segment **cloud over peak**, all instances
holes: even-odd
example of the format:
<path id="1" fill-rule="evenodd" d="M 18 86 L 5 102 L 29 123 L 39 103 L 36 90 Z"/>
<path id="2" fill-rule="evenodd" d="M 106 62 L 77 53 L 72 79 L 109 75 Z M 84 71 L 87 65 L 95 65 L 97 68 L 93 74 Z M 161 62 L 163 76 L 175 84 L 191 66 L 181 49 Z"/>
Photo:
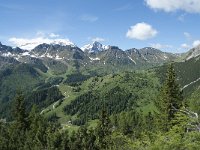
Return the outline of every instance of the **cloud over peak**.
<path id="1" fill-rule="evenodd" d="M 193 43 L 193 47 L 198 47 L 196 46 L 200 45 L 200 40 L 195 40 Z"/>
<path id="2" fill-rule="evenodd" d="M 15 46 L 22 48 L 22 49 L 31 50 L 35 48 L 37 46 L 44 43 L 49 44 L 53 44 L 70 45 L 75 45 L 68 39 L 62 38 L 58 38 L 60 35 L 52 33 L 48 34 L 45 34 L 41 32 L 39 32 L 35 35 L 37 36 L 33 38 L 21 38 L 13 37 L 9 39 L 9 43 L 10 42 Z"/>

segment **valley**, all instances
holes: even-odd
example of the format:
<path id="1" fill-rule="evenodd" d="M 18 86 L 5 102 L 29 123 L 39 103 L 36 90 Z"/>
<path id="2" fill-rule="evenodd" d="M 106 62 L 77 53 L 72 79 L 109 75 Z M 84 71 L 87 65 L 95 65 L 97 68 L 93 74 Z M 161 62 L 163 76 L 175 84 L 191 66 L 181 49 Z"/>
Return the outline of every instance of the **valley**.
<path id="1" fill-rule="evenodd" d="M 200 150 L 200 29 L 200 0 L 78 0 L 74 1 L 66 0 L 1 0 L 0 5 L 0 128 L 0 150 Z"/>
<path id="2" fill-rule="evenodd" d="M 140 70 L 149 69 L 153 67 L 162 65 L 163 63 L 178 59 L 179 55 L 167 53 L 148 47 L 140 50 L 132 49 L 124 51 L 115 46 L 105 46 L 100 43 L 96 42 L 83 47 L 82 50 L 70 42 L 70 45 L 66 45 L 69 43 L 63 43 L 41 44 L 30 50 L 25 50 L 18 48 L 14 48 L 1 44 L 0 54 L 2 59 L 1 64 L 4 64 L 0 69 L 2 77 L 1 88 L 6 87 L 9 92 L 14 94 L 8 94 L 8 92 L 4 95 L 4 90 L 1 90 L 0 96 L 2 105 L 9 105 L 8 102 L 12 101 L 17 90 L 21 90 L 29 92 L 33 91 L 36 96 L 32 101 L 37 102 L 37 104 L 41 105 L 41 109 L 48 110 L 49 106 L 44 104 L 43 96 L 38 97 L 42 92 L 52 88 L 57 89 L 61 92 L 62 96 L 66 97 L 66 93 L 71 97 L 77 96 L 89 91 L 90 89 L 85 89 L 84 82 L 92 82 L 92 78 L 107 78 L 107 75 L 112 74 L 114 76 L 123 72 L 137 72 Z M 58 99 L 52 99 L 52 104 L 51 106 L 58 101 Z M 64 98 L 57 103 L 63 103 L 66 105 Z M 23 80 L 24 85 L 18 83 L 23 82 L 19 80 L 18 81 L 19 76 Z M 14 80 L 20 82 L 15 84 Z M 27 96 L 27 103 L 30 101 Z M 4 108 L 2 112 L 6 113 Z M 55 110 L 51 110 L 56 113 L 56 107 Z M 7 81 L 11 83 L 3 83 Z M 49 114 L 53 114 L 50 110 Z M 32 84 L 28 81 L 31 80 Z M 2 118 L 6 116 L 3 115 Z M 108 80 L 113 80 L 109 79 L 105 79 Z M 26 94 L 31 95 L 25 92 Z"/>

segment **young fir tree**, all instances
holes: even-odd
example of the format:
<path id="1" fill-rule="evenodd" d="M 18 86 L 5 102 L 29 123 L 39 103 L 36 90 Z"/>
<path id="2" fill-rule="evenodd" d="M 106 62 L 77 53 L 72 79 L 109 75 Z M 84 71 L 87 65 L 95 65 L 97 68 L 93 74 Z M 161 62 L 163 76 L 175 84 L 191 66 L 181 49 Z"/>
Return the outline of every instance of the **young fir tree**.
<path id="1" fill-rule="evenodd" d="M 167 131 L 171 128 L 172 125 L 171 122 L 174 117 L 175 113 L 182 107 L 183 103 L 183 99 L 182 92 L 179 87 L 179 85 L 176 81 L 176 76 L 173 64 L 170 64 L 166 75 L 166 79 L 161 89 L 160 95 L 158 101 L 156 101 L 156 105 L 159 111 L 159 126 L 162 130 Z"/>

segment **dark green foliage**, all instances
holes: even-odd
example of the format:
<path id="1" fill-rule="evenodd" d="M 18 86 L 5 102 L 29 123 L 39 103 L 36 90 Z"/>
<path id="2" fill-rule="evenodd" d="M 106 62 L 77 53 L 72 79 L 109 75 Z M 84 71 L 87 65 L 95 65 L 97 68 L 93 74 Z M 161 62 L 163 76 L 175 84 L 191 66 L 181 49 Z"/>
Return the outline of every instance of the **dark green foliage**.
<path id="1" fill-rule="evenodd" d="M 190 83 L 196 80 L 200 77 L 200 68 L 199 70 L 200 62 L 200 57 L 196 57 L 183 62 L 175 62 L 173 63 L 175 71 L 176 71 L 178 81 L 177 79 L 177 81 L 181 86 L 181 88 Z M 165 73 L 167 72 L 168 64 L 165 64 L 165 65 L 158 67 L 155 70 L 157 74 L 157 75 L 161 80 L 162 83 L 165 79 Z M 183 90 L 183 93 L 185 97 L 189 96 L 196 88 L 198 88 L 200 81 L 199 81 L 196 83 L 192 84 Z"/>
<path id="2" fill-rule="evenodd" d="M 123 111 L 128 111 L 134 109 L 138 110 L 139 107 L 144 107 L 146 114 L 148 111 L 152 111 L 155 109 L 151 105 L 155 95 L 157 94 L 159 85 L 155 82 L 154 84 L 153 80 L 156 79 L 151 75 L 147 74 L 133 73 L 125 72 L 124 74 L 116 75 L 109 76 L 109 78 L 95 77 L 91 78 L 88 82 L 87 87 L 88 88 L 86 92 L 76 97 L 70 104 L 65 106 L 64 110 L 66 114 L 75 115 L 79 118 L 72 120 L 73 124 L 79 125 L 83 124 L 89 120 L 97 119 L 103 105 L 107 106 L 108 115 L 117 114 Z M 151 108 L 146 108 L 149 104 Z M 103 80 L 109 81 L 107 82 Z"/>
<path id="3" fill-rule="evenodd" d="M 159 111 L 160 122 L 162 122 L 160 126 L 164 127 L 163 128 L 163 130 L 169 130 L 170 126 L 171 128 L 171 122 L 173 118 L 174 120 L 174 116 L 178 109 L 179 110 L 183 105 L 183 98 L 182 93 L 180 90 L 179 86 L 176 81 L 176 77 L 174 69 L 172 64 L 171 64 L 168 69 L 167 76 L 166 74 L 166 79 L 162 87 L 161 92 L 159 98 L 155 103 Z"/>
<path id="4" fill-rule="evenodd" d="M 105 98 L 105 104 L 108 108 L 108 111 L 109 115 L 118 113 L 124 110 L 128 110 L 133 106 L 136 101 L 137 97 L 135 94 L 135 96 L 130 93 L 124 89 L 119 87 L 120 86 L 117 86 L 115 87 L 106 93 Z"/>
<path id="5" fill-rule="evenodd" d="M 52 59 L 47 59 L 49 60 L 45 60 L 44 64 L 45 62 L 46 66 L 48 66 L 51 71 L 52 74 L 57 75 L 63 74 L 66 73 L 67 69 L 68 71 L 68 66 L 64 63 L 60 62 L 62 61 L 57 61 Z"/>
<path id="6" fill-rule="evenodd" d="M 48 116 L 47 120 L 50 122 L 57 122 L 59 118 L 56 114 L 56 113 L 51 114 L 53 115 Z"/>
<path id="7" fill-rule="evenodd" d="M 83 124 L 90 119 L 94 119 L 98 118 L 98 113 L 100 113 L 101 109 L 104 104 L 108 107 L 108 111 L 109 115 L 113 114 L 118 113 L 124 110 L 128 110 L 132 105 L 131 103 L 135 103 L 130 101 L 134 101 L 134 96 L 131 95 L 131 93 L 127 93 L 125 90 L 118 87 L 116 87 L 110 91 L 105 95 L 104 99 L 100 100 L 100 98 L 98 95 L 98 93 L 89 92 L 80 96 L 74 100 L 71 104 L 66 106 L 64 109 L 67 114 L 73 115 L 77 113 L 78 111 L 78 117 L 80 117 L 80 121 L 73 122 L 79 125 L 82 124 Z"/>
<path id="8" fill-rule="evenodd" d="M 85 126 L 80 127 L 77 133 L 72 133 L 71 140 L 71 147 L 69 147 L 73 150 L 78 150 L 76 149 L 83 150 L 104 150 L 111 149 L 112 147 L 112 126 L 109 118 L 106 111 L 104 110 L 102 110 L 101 114 L 99 117 L 100 119 L 98 123 L 96 128 L 93 130 L 94 129 L 89 129 Z"/>
<path id="9" fill-rule="evenodd" d="M 44 65 L 42 60 L 37 58 L 29 57 L 23 57 L 22 56 L 21 61 L 26 62 L 26 64 L 27 64 L 32 67 L 35 68 L 36 68 L 41 71 L 45 73 L 48 71 L 48 68 Z"/>
<path id="10" fill-rule="evenodd" d="M 18 64 L 18 65 L 10 67 L 4 70 L 0 71 L 0 106 L 1 104 L 0 111 L 0 115 L 3 119 L 5 117 L 9 120 L 11 119 L 10 115 L 11 117 L 10 107 L 14 98 L 15 94 L 17 93 L 17 89 L 19 89 L 24 92 L 25 97 L 30 94 L 33 89 L 39 85 L 39 84 L 44 83 L 44 81 L 43 77 L 39 75 L 39 74 L 34 68 L 29 65 L 25 64 Z"/>
<path id="11" fill-rule="evenodd" d="M 16 101 L 14 107 L 14 113 L 15 119 L 13 122 L 5 123 L 1 123 L 0 126 L 0 148 L 6 150 L 15 149 L 24 150 L 31 149 L 29 150 L 48 149 L 63 149 L 63 147 L 66 147 L 64 143 L 67 142 L 66 135 L 62 134 L 59 132 L 60 126 L 56 124 L 50 123 L 40 115 L 36 106 L 33 106 L 32 110 L 31 111 L 28 116 L 25 114 L 25 110 L 24 99 L 21 93 L 19 93 L 16 97 Z M 65 137 L 66 138 L 61 138 L 61 137 Z"/>
<path id="12" fill-rule="evenodd" d="M 197 113 L 200 114 L 200 90 L 198 87 L 191 95 L 187 100 L 187 103 L 191 109 L 192 110 Z"/>
<path id="13" fill-rule="evenodd" d="M 72 105 L 67 105 L 64 110 L 67 112 L 65 113 L 68 113 L 72 115 L 74 115 L 78 110 L 80 113 L 80 115 L 84 113 L 83 112 L 87 111 L 85 110 L 84 109 L 82 106 L 86 105 L 90 102 L 91 98 L 93 102 L 95 98 L 96 100 L 98 97 L 93 95 L 92 92 L 89 92 L 79 97 L 74 101 L 70 104 Z M 82 103 L 84 104 L 81 105 L 77 105 L 81 103 Z"/>
<path id="14" fill-rule="evenodd" d="M 19 92 L 16 97 L 14 103 L 14 110 L 12 111 L 14 111 L 13 115 L 14 113 L 14 118 L 15 120 L 14 125 L 17 131 L 18 130 L 24 131 L 26 130 L 28 125 L 27 125 L 28 123 L 26 119 L 27 119 L 27 117 L 25 107 L 25 101 L 24 97 L 21 92 Z"/>
<path id="15" fill-rule="evenodd" d="M 122 134 L 127 135 L 133 135 L 133 138 L 135 138 L 139 137 L 140 133 L 143 131 L 145 123 L 144 120 L 145 119 L 142 113 L 141 112 L 137 112 L 132 110 L 133 111 L 123 112 L 122 112 L 119 114 L 111 116 L 111 119 L 112 123 L 116 129 L 120 131 Z M 147 118 L 145 121 L 149 121 Z M 149 124 L 149 126 L 151 125 L 153 124 Z M 147 127 L 144 128 L 148 128 L 148 125 Z"/>
<path id="16" fill-rule="evenodd" d="M 21 93 L 19 93 L 16 98 L 16 105 L 13 107 L 20 112 L 15 112 L 16 120 L 13 122 L 6 123 L 0 122 L 0 149 L 7 150 L 15 149 L 18 150 L 28 150 L 26 149 L 35 150 L 44 149 L 53 150 L 57 149 L 58 150 L 97 150 L 108 149 L 111 145 L 110 146 L 111 134 L 111 128 L 109 119 L 105 112 L 102 113 L 100 121 L 96 131 L 92 129 L 87 129 L 86 127 L 82 127 L 75 133 L 73 133 L 70 137 L 68 133 L 69 132 L 61 130 L 61 129 L 59 124 L 51 123 L 49 122 L 40 115 L 35 104 L 32 109 L 28 115 L 24 115 L 25 113 L 25 109 L 23 101 L 24 99 Z"/>
<path id="17" fill-rule="evenodd" d="M 145 115 L 142 111 L 134 110 L 133 106 L 124 111 L 118 112 L 119 107 L 115 106 L 117 111 L 113 111 L 115 107 L 110 106 L 106 98 L 112 98 L 112 94 L 115 99 L 119 98 L 122 102 L 124 96 L 126 99 L 130 97 L 125 97 L 129 92 L 118 86 L 116 86 L 105 92 L 104 98 L 102 102 L 103 107 L 98 108 L 101 115 L 96 117 L 99 118 L 97 125 L 93 129 L 86 126 L 81 127 L 75 132 L 69 134 L 67 130 L 62 130 L 60 125 L 49 121 L 40 115 L 37 107 L 33 106 L 30 113 L 26 114 L 25 110 L 24 99 L 21 93 L 16 97 L 15 114 L 15 120 L 12 122 L 0 122 L 0 149 L 7 150 L 14 149 L 25 150 L 29 149 L 32 150 L 45 149 L 52 150 L 108 150 L 124 150 L 122 149 L 130 150 L 135 149 L 142 150 L 140 149 L 149 150 L 162 149 L 166 150 L 171 149 L 200 149 L 200 134 L 195 130 L 191 132 L 186 132 L 187 126 L 198 125 L 198 121 L 194 121 L 185 111 L 190 112 L 182 106 L 182 98 L 180 90 L 172 90 L 171 88 L 178 89 L 172 67 L 169 72 L 161 94 L 166 93 L 163 97 L 166 100 L 178 100 L 176 101 L 169 101 L 175 110 L 172 114 L 168 103 L 163 103 L 163 110 L 168 109 L 166 116 L 169 116 L 170 120 L 170 126 L 168 126 L 168 130 L 159 130 L 160 128 L 158 125 L 162 126 L 169 123 L 164 122 L 164 124 L 157 124 L 157 120 L 161 119 L 156 115 L 156 112 L 149 112 Z M 148 85 L 148 82 L 140 82 L 135 85 L 140 88 L 144 87 L 141 85 Z M 82 107 L 90 104 L 87 102 L 82 105 L 78 109 L 82 110 L 85 115 L 90 109 L 83 111 Z M 96 96 L 91 94 L 95 91 L 91 91 L 89 95 L 87 92 L 84 100 L 87 100 L 88 98 Z M 55 121 L 56 114 L 52 114 L 50 121 Z M 124 104 L 117 100 L 116 101 L 124 110 L 123 105 Z M 126 80 L 129 81 L 130 76 L 126 73 Z M 97 82 L 102 81 L 95 77 L 94 81 Z M 112 105 L 116 105 L 111 99 Z M 96 100 L 99 100 L 99 96 L 97 95 Z M 53 95 L 53 91 L 49 92 Z M 76 114 L 76 110 L 72 113 Z M 84 108 L 90 108 L 89 106 Z M 161 110 L 158 107 L 157 110 Z M 108 116 L 112 114 L 110 118 Z M 82 118 L 87 118 L 86 116 Z"/>
<path id="18" fill-rule="evenodd" d="M 63 96 L 59 90 L 56 86 L 52 86 L 54 87 L 49 88 L 36 91 L 35 91 L 28 97 L 26 102 L 29 103 L 29 108 L 32 104 L 36 104 L 39 108 L 42 108 L 48 106 L 54 102 L 58 101 L 58 100 L 63 98 Z"/>
<path id="19" fill-rule="evenodd" d="M 7 150 L 9 146 L 9 136 L 8 125 L 6 123 L 0 122 L 0 149 L 5 150 L 3 149 Z"/>
<path id="20" fill-rule="evenodd" d="M 24 97 L 20 91 L 16 96 L 14 103 L 13 111 L 14 121 L 10 126 L 9 133 L 8 135 L 12 137 L 10 141 L 9 142 L 8 147 L 11 147 L 8 149 L 21 149 L 25 143 L 25 136 L 23 136 L 29 128 L 29 121 L 28 123 L 27 115 L 25 110 Z"/>
<path id="21" fill-rule="evenodd" d="M 112 126 L 108 115 L 106 111 L 105 112 L 105 108 L 103 108 L 103 109 L 100 116 L 99 122 L 96 129 L 97 144 L 99 149 L 102 150 L 106 150 L 110 148 L 112 144 L 111 136 L 112 130 Z"/>
<path id="22" fill-rule="evenodd" d="M 47 83 L 49 83 L 51 85 L 56 85 L 60 84 L 63 80 L 65 78 L 61 77 L 50 77 L 49 79 L 48 77 Z"/>
<path id="23" fill-rule="evenodd" d="M 90 78 L 92 76 L 88 75 L 84 75 L 78 72 L 73 74 L 67 75 L 67 79 L 63 82 L 71 86 L 76 86 L 80 84 L 84 81 Z"/>

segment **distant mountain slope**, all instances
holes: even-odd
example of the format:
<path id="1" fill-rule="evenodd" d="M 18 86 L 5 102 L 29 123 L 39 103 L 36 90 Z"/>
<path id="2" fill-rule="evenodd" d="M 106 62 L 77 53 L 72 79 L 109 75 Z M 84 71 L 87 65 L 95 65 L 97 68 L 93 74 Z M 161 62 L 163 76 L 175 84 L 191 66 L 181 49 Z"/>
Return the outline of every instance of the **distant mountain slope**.
<path id="1" fill-rule="evenodd" d="M 196 57 L 200 55 L 200 45 L 198 45 L 198 46 L 193 48 L 190 50 L 189 51 L 186 55 L 185 59 L 188 60 L 192 58 Z"/>
<path id="2" fill-rule="evenodd" d="M 101 66 L 108 67 L 108 65 L 111 69 L 109 70 L 123 70 L 122 68 L 124 68 L 124 70 L 131 70 L 141 69 L 150 68 L 156 66 L 162 65 L 164 63 L 175 60 L 180 57 L 179 56 L 179 55 L 163 52 L 159 50 L 149 47 L 148 47 L 141 49 L 132 49 L 124 51 L 120 49 L 116 46 L 109 46 L 109 48 L 105 50 L 94 53 L 89 53 L 88 55 L 91 60 L 90 62 L 94 64 L 98 67 L 98 65 Z"/>
<path id="3" fill-rule="evenodd" d="M 178 78 L 178 81 L 183 89 L 185 94 L 190 94 L 194 90 L 200 86 L 200 79 L 199 81 L 200 75 L 200 56 L 198 56 L 193 58 L 192 58 L 188 60 L 181 62 L 175 62 L 174 65 Z M 164 66 L 159 67 L 156 69 L 158 74 L 158 77 L 159 75 L 161 79 L 164 79 L 165 74 L 167 66 L 168 65 L 164 65 Z"/>
<path id="4" fill-rule="evenodd" d="M 10 114 L 12 110 L 11 107 L 13 105 L 13 101 L 15 96 L 18 91 L 22 91 L 24 95 L 25 95 L 27 108 L 30 108 L 33 104 L 37 104 L 38 108 L 46 107 L 55 101 L 62 98 L 62 95 L 58 89 L 55 85 L 55 84 L 59 84 L 55 80 L 53 83 L 53 79 L 49 80 L 47 80 L 47 76 L 43 75 L 39 72 L 38 73 L 37 65 L 31 64 L 33 65 L 27 64 L 15 64 L 4 69 L 0 70 L 0 118 L 4 118 L 5 117 L 8 119 L 13 118 Z"/>
<path id="5" fill-rule="evenodd" d="M 170 53 L 160 51 L 160 50 L 150 47 L 146 47 L 144 48 L 137 50 L 139 49 L 133 49 L 127 50 L 127 52 L 130 56 L 135 62 L 137 65 L 137 63 L 141 65 L 148 64 L 157 65 L 155 64 L 160 64 L 175 60 L 179 57 L 178 55 Z"/>

